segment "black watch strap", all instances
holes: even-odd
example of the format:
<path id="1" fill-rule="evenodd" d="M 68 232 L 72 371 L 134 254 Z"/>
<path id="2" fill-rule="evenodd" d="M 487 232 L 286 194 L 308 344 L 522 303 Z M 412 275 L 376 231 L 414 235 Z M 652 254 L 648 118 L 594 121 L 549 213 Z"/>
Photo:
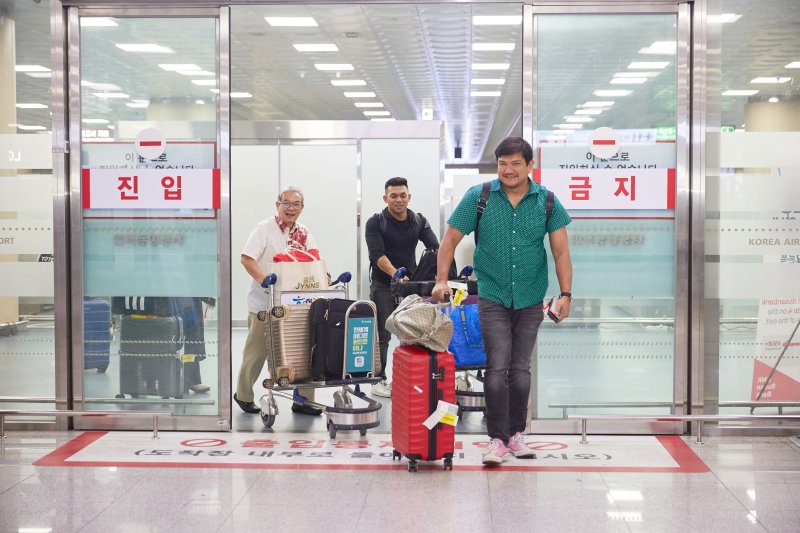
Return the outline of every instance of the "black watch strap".
<path id="1" fill-rule="evenodd" d="M 572 299 L 572 294 L 573 293 L 564 291 L 560 293 L 559 297 L 568 297 L 571 301 Z"/>

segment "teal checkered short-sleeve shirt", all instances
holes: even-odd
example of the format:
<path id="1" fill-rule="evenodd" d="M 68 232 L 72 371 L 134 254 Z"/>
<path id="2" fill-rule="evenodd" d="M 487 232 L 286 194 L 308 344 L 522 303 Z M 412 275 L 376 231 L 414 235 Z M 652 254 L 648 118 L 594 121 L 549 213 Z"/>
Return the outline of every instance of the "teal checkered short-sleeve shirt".
<path id="1" fill-rule="evenodd" d="M 529 191 L 514 209 L 501 186 L 499 179 L 495 179 L 491 183 L 487 206 L 480 220 L 479 238 L 474 256 L 474 267 L 478 282 L 479 296 L 500 303 L 507 308 L 521 309 L 535 305 L 543 300 L 548 286 L 548 270 L 546 253 L 543 242 L 546 235 L 569 224 L 572 220 L 556 197 L 552 213 L 545 229 L 546 214 L 545 209 L 547 192 L 545 188 L 529 179 Z M 448 220 L 448 224 L 466 235 L 474 232 L 477 218 L 477 206 L 483 184 L 478 184 L 468 190 Z"/>

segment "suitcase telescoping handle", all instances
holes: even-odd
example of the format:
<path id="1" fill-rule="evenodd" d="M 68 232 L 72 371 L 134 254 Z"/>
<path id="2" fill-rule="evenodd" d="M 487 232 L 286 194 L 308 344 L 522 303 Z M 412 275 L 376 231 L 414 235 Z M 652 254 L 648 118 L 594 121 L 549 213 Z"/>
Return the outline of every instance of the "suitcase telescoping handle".
<path id="1" fill-rule="evenodd" d="M 431 376 L 431 380 L 434 381 L 444 380 L 445 376 L 445 371 L 444 367 L 440 366 L 438 368 L 436 373 L 432 373 Z"/>

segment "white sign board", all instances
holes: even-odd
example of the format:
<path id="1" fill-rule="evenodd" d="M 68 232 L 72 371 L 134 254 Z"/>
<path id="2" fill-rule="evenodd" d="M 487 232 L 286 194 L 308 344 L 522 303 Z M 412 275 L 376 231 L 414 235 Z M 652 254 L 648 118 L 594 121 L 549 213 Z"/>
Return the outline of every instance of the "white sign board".
<path id="1" fill-rule="evenodd" d="M 751 400 L 755 400 L 761 392 L 760 401 L 800 401 L 800 361 L 798 357 L 800 350 L 800 338 L 795 332 L 795 338 L 790 341 L 790 337 L 800 317 L 800 298 L 791 298 L 762 298 L 759 303 L 759 313 L 756 338 L 756 351 L 754 359 L 753 378 Z"/>
<path id="2" fill-rule="evenodd" d="M 104 170 L 82 169 L 82 198 L 83 208 L 130 209 L 218 209 L 220 205 L 220 169 L 182 169 L 178 170 L 144 169 L 130 169 Z"/>
<path id="3" fill-rule="evenodd" d="M 52 169 L 52 134 L 0 134 L 0 169 Z"/>

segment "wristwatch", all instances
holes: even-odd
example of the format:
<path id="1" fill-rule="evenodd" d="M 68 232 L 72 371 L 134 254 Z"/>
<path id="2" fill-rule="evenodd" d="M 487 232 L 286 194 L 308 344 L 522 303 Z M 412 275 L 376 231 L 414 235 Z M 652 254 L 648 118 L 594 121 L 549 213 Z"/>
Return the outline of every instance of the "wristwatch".
<path id="1" fill-rule="evenodd" d="M 559 298 L 565 297 L 569 298 L 570 302 L 572 299 L 572 294 L 573 293 L 564 291 L 560 293 Z"/>

